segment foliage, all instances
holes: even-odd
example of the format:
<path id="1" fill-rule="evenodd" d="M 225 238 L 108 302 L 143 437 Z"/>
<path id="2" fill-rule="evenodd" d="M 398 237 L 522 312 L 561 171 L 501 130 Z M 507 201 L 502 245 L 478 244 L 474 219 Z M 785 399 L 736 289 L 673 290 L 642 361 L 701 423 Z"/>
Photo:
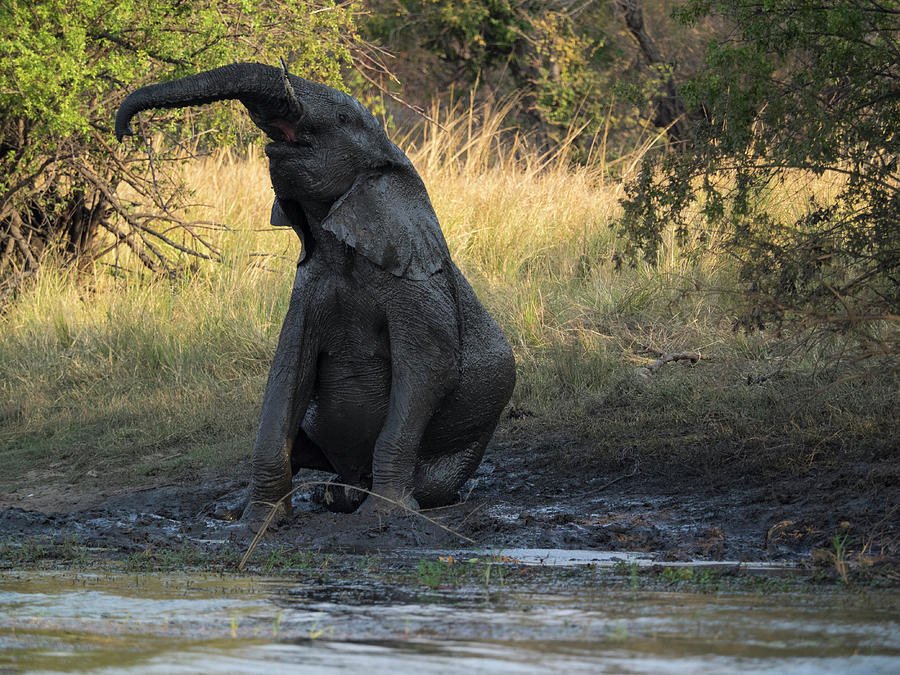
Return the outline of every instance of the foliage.
<path id="1" fill-rule="evenodd" d="M 413 39 L 427 50 L 437 54 L 443 59 L 468 70 L 474 78 L 481 68 L 505 61 L 513 50 L 522 33 L 528 26 L 527 17 L 518 11 L 509 0 L 476 0 L 459 3 L 448 0 L 389 0 L 374 4 L 373 12 L 366 26 L 372 33 L 388 38 L 395 37 L 398 32 Z"/>
<path id="2" fill-rule="evenodd" d="M 239 60 L 276 62 L 279 56 L 287 57 L 296 71 L 340 87 L 340 66 L 349 60 L 348 45 L 355 35 L 348 9 L 315 0 L 272 1 L 222 0 L 0 0 L 0 128 L 0 296 L 36 270 L 47 247 L 57 245 L 67 254 L 89 259 L 104 252 L 103 246 L 127 245 L 152 270 L 172 272 L 171 252 L 215 259 L 219 252 L 190 228 L 177 239 L 169 233 L 173 225 L 185 225 L 177 210 L 184 196 L 162 164 L 175 153 L 165 148 L 147 163 L 147 151 L 139 142 L 124 150 L 115 146 L 112 129 L 115 110 L 128 91 L 151 82 L 174 78 Z M 218 110 L 219 132 L 234 130 L 234 119 Z M 132 190 L 127 199 L 117 190 L 125 185 Z M 112 234 L 109 242 L 101 242 L 100 232 Z M 157 117 L 184 119 L 172 112 Z"/>
<path id="3" fill-rule="evenodd" d="M 722 18 L 734 29 L 728 39 L 709 41 L 704 69 L 680 86 L 688 109 L 701 112 L 693 124 L 693 144 L 688 152 L 646 157 L 639 177 L 628 186 L 620 228 L 628 241 L 623 258 L 655 261 L 662 253 L 665 231 L 674 226 L 679 247 L 719 243 L 734 260 L 746 299 L 737 323 L 750 329 L 796 320 L 861 333 L 870 350 L 895 352 L 900 346 L 880 341 L 877 326 L 900 320 L 900 181 L 897 149 L 900 145 L 900 5 L 896 1 L 786 0 L 692 0 L 677 14 L 682 21 L 693 22 L 710 15 Z M 829 185 L 830 190 L 810 190 L 787 204 L 772 197 L 776 185 L 782 194 L 803 177 L 815 178 L 815 186 Z"/>
<path id="4" fill-rule="evenodd" d="M 575 3 L 570 0 L 539 1 L 533 0 L 469 0 L 462 2 L 447 0 L 377 0 L 371 3 L 372 13 L 360 26 L 366 34 L 417 62 L 426 60 L 431 80 L 424 89 L 444 91 L 455 86 L 467 91 L 477 84 L 486 84 L 493 94 L 512 94 L 521 98 L 522 121 L 534 131 L 539 131 L 547 145 L 560 143 L 573 125 L 584 124 L 590 128 L 582 140 L 588 144 L 593 134 L 609 117 L 634 115 L 631 104 L 610 110 L 615 94 L 610 70 L 617 52 L 610 44 L 606 30 L 613 19 L 606 6 L 595 3 Z"/>

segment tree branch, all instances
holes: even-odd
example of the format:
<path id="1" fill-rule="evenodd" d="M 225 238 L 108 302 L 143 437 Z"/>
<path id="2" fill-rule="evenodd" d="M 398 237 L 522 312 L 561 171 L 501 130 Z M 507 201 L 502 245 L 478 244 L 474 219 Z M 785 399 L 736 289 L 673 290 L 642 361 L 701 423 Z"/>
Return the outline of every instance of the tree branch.
<path id="1" fill-rule="evenodd" d="M 10 233 L 12 237 L 18 245 L 25 259 L 27 272 L 38 268 L 38 263 L 34 257 L 30 247 L 22 234 L 20 227 L 22 222 L 18 212 L 14 210 L 11 215 L 9 221 Z"/>
<path id="2" fill-rule="evenodd" d="M 647 380 L 666 363 L 684 360 L 689 360 L 693 366 L 701 360 L 710 360 L 709 356 L 703 355 L 698 351 L 665 352 L 651 347 L 646 347 L 637 354 L 650 354 L 658 357 L 656 361 L 645 367 L 640 367 L 635 369 L 635 375 L 643 379 Z"/>

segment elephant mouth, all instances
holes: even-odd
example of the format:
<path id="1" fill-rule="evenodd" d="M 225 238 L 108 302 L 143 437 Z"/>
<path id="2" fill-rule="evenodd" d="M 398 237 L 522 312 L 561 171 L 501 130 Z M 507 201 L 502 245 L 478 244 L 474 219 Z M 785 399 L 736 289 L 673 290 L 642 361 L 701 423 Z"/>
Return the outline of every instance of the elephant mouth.
<path id="1" fill-rule="evenodd" d="M 306 148 L 313 147 L 307 134 L 301 131 L 299 132 L 293 123 L 285 119 L 278 118 L 274 120 L 268 121 L 260 125 L 262 129 L 274 142 L 279 143 L 291 144 L 299 147 Z"/>
<path id="2" fill-rule="evenodd" d="M 272 122 L 272 124 L 280 133 L 282 139 L 274 139 L 277 140 L 283 140 L 289 142 L 296 142 L 297 138 L 296 135 L 296 131 L 293 125 L 288 121 L 281 119 L 277 119 Z"/>
<path id="3" fill-rule="evenodd" d="M 275 143 L 288 144 L 303 148 L 309 148 L 312 144 L 308 133 L 297 128 L 297 124 L 287 117 L 279 113 L 273 115 L 263 113 L 255 108 L 247 106 L 252 120 L 256 126 L 260 129 Z"/>
<path id="4" fill-rule="evenodd" d="M 297 154 L 299 150 L 312 148 L 312 143 L 301 136 L 295 136 L 293 140 L 286 140 L 276 139 L 265 146 L 265 154 L 271 159 L 275 159 L 288 158 Z"/>

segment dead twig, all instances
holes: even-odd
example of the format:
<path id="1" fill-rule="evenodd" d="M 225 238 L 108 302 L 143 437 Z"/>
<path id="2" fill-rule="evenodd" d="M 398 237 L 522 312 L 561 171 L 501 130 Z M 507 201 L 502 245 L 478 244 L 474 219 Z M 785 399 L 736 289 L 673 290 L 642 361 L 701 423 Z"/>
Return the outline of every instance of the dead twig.
<path id="1" fill-rule="evenodd" d="M 177 243 L 162 233 L 153 229 L 142 223 L 138 225 L 140 230 L 159 239 L 173 248 L 189 255 L 208 260 L 213 260 L 217 262 L 221 262 L 219 257 L 214 258 L 197 250 L 188 248 Z M 218 253 L 214 248 L 208 245 L 201 239 L 195 235 L 194 238 L 202 243 L 215 253 Z"/>
<path id="2" fill-rule="evenodd" d="M 641 351 L 636 354 L 648 354 L 659 357 L 654 362 L 647 366 L 639 367 L 635 369 L 635 375 L 646 380 L 647 380 L 666 363 L 684 360 L 690 361 L 692 365 L 696 365 L 700 360 L 709 360 L 712 358 L 698 351 L 665 352 L 651 347 L 646 347 Z"/>
<path id="3" fill-rule="evenodd" d="M 362 48 L 357 48 L 354 53 L 357 71 L 367 82 L 381 93 L 425 120 L 443 130 L 448 130 L 439 121 L 433 118 L 420 106 L 410 103 L 381 83 L 370 73 L 374 73 L 380 77 L 386 77 L 398 83 L 397 78 L 383 62 L 373 56 L 373 52 L 392 57 L 390 53 L 374 45 L 364 42 Z"/>
<path id="4" fill-rule="evenodd" d="M 135 239 L 132 232 L 125 233 L 121 231 L 113 224 L 103 220 L 100 224 L 112 234 L 116 237 L 117 242 L 124 242 L 141 261 L 146 267 L 155 273 L 160 273 L 163 271 L 142 249 L 140 245 Z"/>
<path id="5" fill-rule="evenodd" d="M 623 480 L 637 475 L 639 463 L 636 461 L 631 473 L 624 474 L 608 482 L 596 489 L 591 491 L 592 493 L 601 492 L 614 485 L 614 484 Z"/>
<path id="6" fill-rule="evenodd" d="M 58 160 L 58 156 L 55 155 L 48 158 L 38 167 L 36 171 L 22 178 L 18 182 L 11 186 L 4 192 L 0 201 L 0 205 L 6 206 L 10 201 L 13 195 L 20 190 L 33 184 L 50 165 Z"/>
<path id="7" fill-rule="evenodd" d="M 171 276 L 172 270 L 164 254 L 151 244 L 144 235 L 145 233 L 158 239 L 172 247 L 189 255 L 206 259 L 217 259 L 196 250 L 181 246 L 161 233 L 150 228 L 136 216 L 127 211 L 112 192 L 107 184 L 89 168 L 83 165 L 76 165 L 76 170 L 105 197 L 115 211 L 127 222 L 131 229 L 127 234 L 119 232 L 106 222 L 100 222 L 103 226 L 121 239 L 136 253 L 143 264 L 153 271 L 158 273 L 161 269 Z M 143 251 L 139 251 L 133 237 L 134 233 L 141 240 L 145 248 L 155 255 L 160 264 L 153 263 Z M 195 239 L 207 245 L 200 237 L 193 235 Z M 206 245 L 211 251 L 215 252 L 215 248 Z M 166 219 L 178 221 L 173 216 Z"/>

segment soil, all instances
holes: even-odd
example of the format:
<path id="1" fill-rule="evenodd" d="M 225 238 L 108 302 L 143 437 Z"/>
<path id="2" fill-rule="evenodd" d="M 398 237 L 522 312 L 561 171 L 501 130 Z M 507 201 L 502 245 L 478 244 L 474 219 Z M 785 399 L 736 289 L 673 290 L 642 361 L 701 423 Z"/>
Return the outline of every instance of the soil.
<path id="1" fill-rule="evenodd" d="M 384 553 L 406 548 L 529 548 L 651 552 L 658 561 L 697 560 L 798 560 L 821 548 L 832 548 L 835 535 L 846 536 L 850 554 L 896 556 L 900 547 L 900 493 L 896 465 L 878 465 L 809 470 L 798 474 L 704 474 L 700 469 L 685 467 L 595 466 L 579 460 L 585 449 L 567 437 L 552 435 L 541 439 L 503 438 L 494 441 L 474 478 L 463 488 L 460 504 L 423 513 L 434 523 L 410 513 L 372 522 L 356 514 L 332 514 L 313 501 L 310 480 L 328 480 L 328 475 L 302 471 L 295 480 L 294 519 L 268 530 L 261 545 L 324 551 Z M 87 476 L 76 485 L 66 484 L 55 474 L 34 472 L 15 485 L 0 485 L 0 541 L 60 540 L 74 538 L 83 545 L 122 554 L 152 548 L 247 546 L 253 534 L 233 518 L 246 494 L 247 465 L 237 467 L 234 475 L 116 488 L 104 484 L 103 476 Z"/>

